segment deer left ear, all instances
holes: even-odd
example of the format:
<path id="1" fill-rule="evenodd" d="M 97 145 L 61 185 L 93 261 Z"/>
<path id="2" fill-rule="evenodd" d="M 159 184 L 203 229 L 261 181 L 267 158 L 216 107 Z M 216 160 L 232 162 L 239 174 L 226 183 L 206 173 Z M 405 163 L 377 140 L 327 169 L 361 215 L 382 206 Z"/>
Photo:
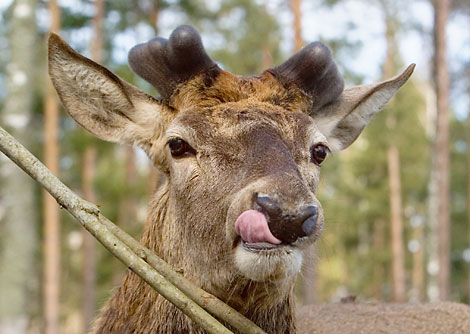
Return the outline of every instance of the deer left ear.
<path id="1" fill-rule="evenodd" d="M 68 113 L 84 128 L 96 136 L 104 140 L 135 145 L 140 147 L 150 154 L 150 148 L 154 142 L 161 139 L 161 130 L 172 116 L 167 107 L 162 103 L 121 79 L 102 66 L 78 54 L 57 35 L 51 34 L 49 41 L 49 73 L 54 86 Z"/>
<path id="2" fill-rule="evenodd" d="M 318 129 L 326 136 L 331 150 L 336 151 L 344 149 L 353 143 L 368 123 L 371 117 L 382 109 L 385 105 L 395 94 L 402 85 L 406 82 L 413 72 L 416 64 L 411 64 L 403 73 L 389 80 L 377 84 L 357 86 L 351 88 L 345 89 L 338 99 L 313 112 L 310 116 L 314 119 Z"/>

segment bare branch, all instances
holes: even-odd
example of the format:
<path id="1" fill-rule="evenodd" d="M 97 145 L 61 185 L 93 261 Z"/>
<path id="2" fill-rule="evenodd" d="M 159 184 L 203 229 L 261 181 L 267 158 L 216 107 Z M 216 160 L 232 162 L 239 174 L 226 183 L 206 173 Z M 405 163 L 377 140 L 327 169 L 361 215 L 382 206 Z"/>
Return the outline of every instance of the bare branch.
<path id="1" fill-rule="evenodd" d="M 95 204 L 85 201 L 68 188 L 35 157 L 0 126 L 0 150 L 29 175 L 38 182 L 56 199 L 60 206 L 64 208 L 115 256 L 138 275 L 158 292 L 186 314 L 194 321 L 210 333 L 232 333 L 208 313 L 205 310 L 237 329 L 240 333 L 261 334 L 265 332 L 248 319 L 214 296 L 197 287 L 175 271 L 164 261 L 123 231 L 101 214 L 99 209 Z"/>

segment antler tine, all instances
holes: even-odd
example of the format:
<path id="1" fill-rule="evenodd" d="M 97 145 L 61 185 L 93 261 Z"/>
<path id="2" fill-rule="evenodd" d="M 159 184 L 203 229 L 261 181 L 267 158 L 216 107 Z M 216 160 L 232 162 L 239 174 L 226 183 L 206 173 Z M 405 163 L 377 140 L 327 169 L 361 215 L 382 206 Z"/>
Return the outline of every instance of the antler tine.
<path id="1" fill-rule="evenodd" d="M 315 42 L 309 44 L 282 64 L 269 70 L 276 78 L 279 82 L 285 86 L 296 85 L 312 98 L 312 112 L 333 101 L 340 96 L 344 88 L 344 81 L 337 68 L 332 58 L 331 52 L 327 46 L 319 42 Z"/>
<path id="2" fill-rule="evenodd" d="M 130 50 L 128 58 L 129 64 L 132 70 L 137 74 L 153 85 L 165 99 L 169 99 L 176 88 L 179 84 L 188 80 L 200 73 L 213 69 L 219 70 L 218 66 L 213 62 L 207 54 L 203 46 L 199 33 L 191 26 L 184 25 L 175 29 L 170 36 L 169 40 L 159 37 L 153 39 L 146 43 L 137 45 Z"/>

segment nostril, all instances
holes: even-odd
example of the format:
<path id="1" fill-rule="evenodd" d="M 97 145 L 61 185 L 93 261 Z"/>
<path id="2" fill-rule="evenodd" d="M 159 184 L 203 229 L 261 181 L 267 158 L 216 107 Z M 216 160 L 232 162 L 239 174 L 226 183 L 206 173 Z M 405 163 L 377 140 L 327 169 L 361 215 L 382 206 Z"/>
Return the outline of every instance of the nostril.
<path id="1" fill-rule="evenodd" d="M 301 228 L 304 233 L 304 236 L 308 236 L 312 234 L 315 229 L 316 223 L 317 222 L 318 210 L 316 206 L 308 206 L 303 209 L 303 210 L 300 221 L 302 221 L 302 223 Z"/>
<path id="2" fill-rule="evenodd" d="M 277 202 L 270 198 L 269 196 L 261 194 L 257 194 L 256 197 L 256 203 L 264 210 L 265 210 L 267 215 L 271 218 L 276 218 L 281 216 L 282 214 L 282 210 Z"/>
<path id="3" fill-rule="evenodd" d="M 307 206 L 304 208 L 302 213 L 306 220 L 307 219 L 310 217 L 316 216 L 318 212 L 317 206 L 309 205 L 311 206 Z"/>
<path id="4" fill-rule="evenodd" d="M 316 222 L 316 217 L 309 217 L 302 225 L 302 229 L 306 236 L 308 236 L 312 234 L 315 228 Z"/>

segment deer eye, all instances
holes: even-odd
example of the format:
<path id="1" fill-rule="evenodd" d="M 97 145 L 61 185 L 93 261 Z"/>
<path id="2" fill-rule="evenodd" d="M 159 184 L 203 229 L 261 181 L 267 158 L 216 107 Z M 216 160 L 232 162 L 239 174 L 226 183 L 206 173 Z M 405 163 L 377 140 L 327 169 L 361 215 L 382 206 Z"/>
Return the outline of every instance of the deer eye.
<path id="1" fill-rule="evenodd" d="M 181 157 L 185 155 L 195 155 L 195 150 L 185 141 L 181 139 L 173 139 L 168 142 L 168 143 L 171 153 L 173 157 Z"/>
<path id="2" fill-rule="evenodd" d="M 311 147 L 310 152 L 311 154 L 310 161 L 320 166 L 322 163 L 326 158 L 329 152 L 329 148 L 322 144 L 316 144 Z"/>

